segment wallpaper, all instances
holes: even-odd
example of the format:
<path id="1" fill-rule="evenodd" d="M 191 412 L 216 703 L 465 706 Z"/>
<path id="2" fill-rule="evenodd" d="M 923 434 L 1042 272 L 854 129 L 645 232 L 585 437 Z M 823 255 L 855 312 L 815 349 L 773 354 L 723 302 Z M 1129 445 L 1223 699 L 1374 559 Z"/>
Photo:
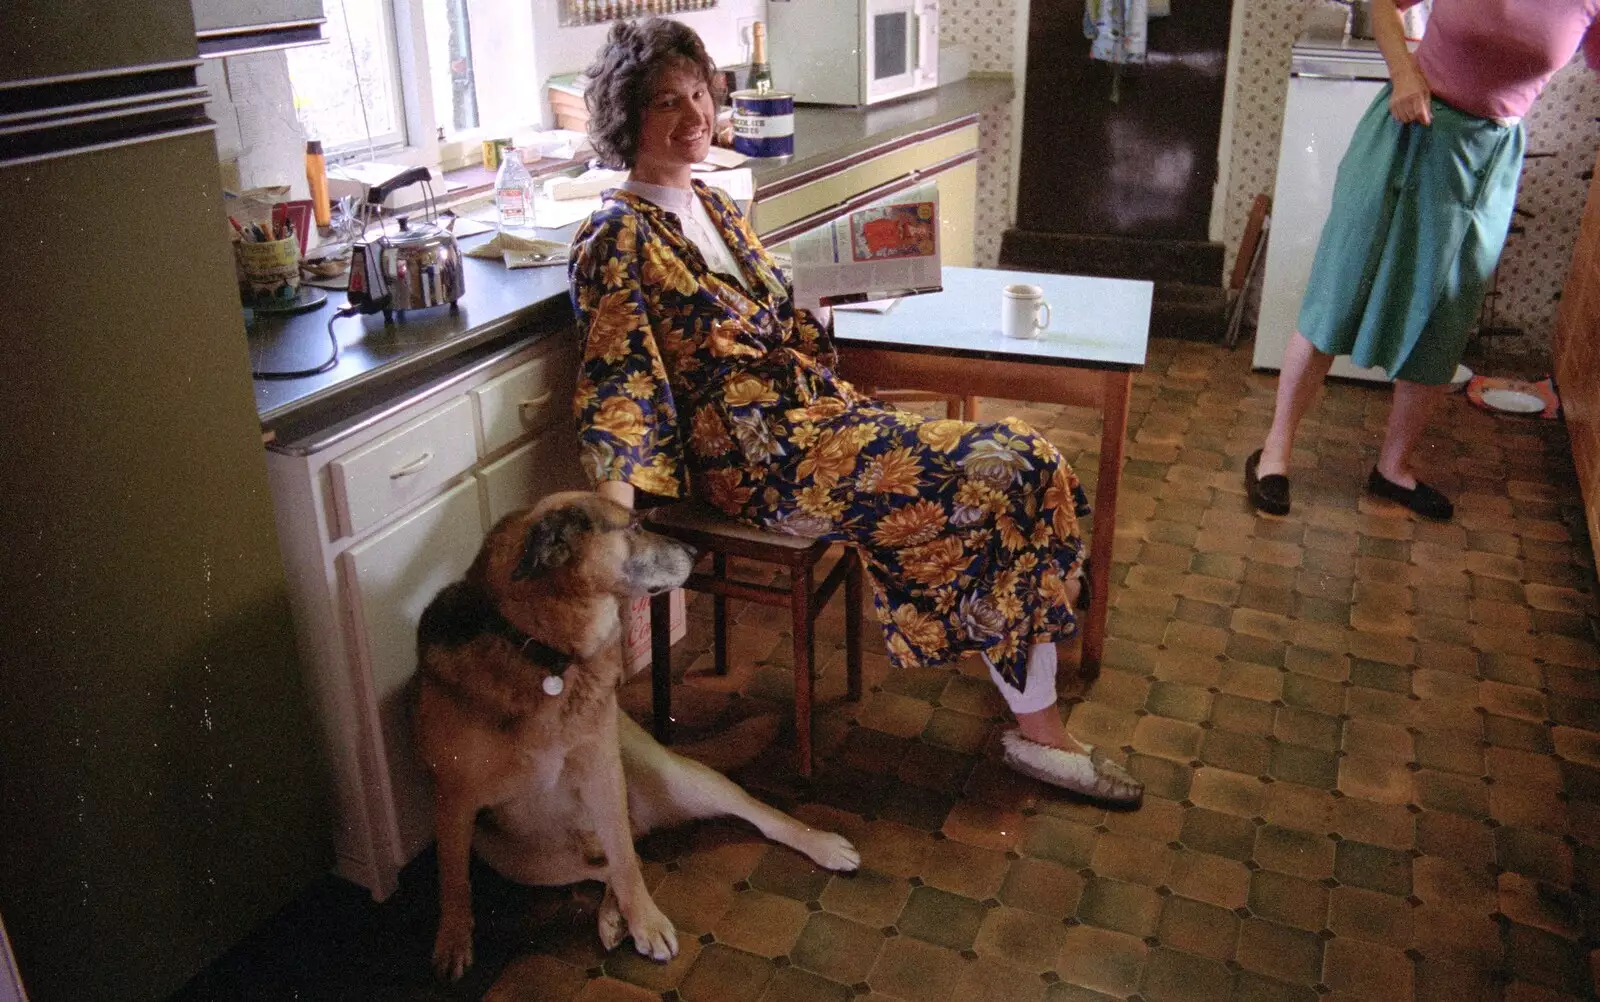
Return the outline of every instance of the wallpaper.
<path id="1" fill-rule="evenodd" d="M 1014 141 L 1010 107 L 1001 107 L 984 112 L 980 117 L 980 146 L 977 187 L 977 214 L 974 252 L 976 266 L 992 267 L 997 264 L 1002 233 L 1011 223 L 1011 161 Z M 1020 7 L 1015 0 L 942 0 L 940 12 L 940 32 L 942 45 L 964 45 L 970 53 L 970 68 L 973 73 L 1013 73 L 1013 39 Z M 1022 81 L 1018 79 L 1016 101 L 1022 100 Z"/>

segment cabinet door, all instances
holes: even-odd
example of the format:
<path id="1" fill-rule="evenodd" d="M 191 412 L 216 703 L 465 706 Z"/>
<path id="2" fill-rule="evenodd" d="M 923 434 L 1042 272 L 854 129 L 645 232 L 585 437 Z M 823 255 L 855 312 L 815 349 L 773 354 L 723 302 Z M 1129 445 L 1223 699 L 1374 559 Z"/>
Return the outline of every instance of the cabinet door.
<path id="1" fill-rule="evenodd" d="M 491 527 L 507 514 L 530 506 L 545 495 L 559 491 L 583 489 L 587 486 L 579 466 L 576 430 L 570 420 L 561 420 L 542 434 L 493 463 L 486 466 L 477 474 L 483 485 L 484 524 Z"/>
<path id="2" fill-rule="evenodd" d="M 416 669 L 416 628 L 423 610 L 441 588 L 465 575 L 484 537 L 476 479 L 470 479 L 339 556 L 341 582 L 350 615 L 356 691 L 364 694 L 365 739 L 373 772 L 366 789 L 376 817 L 387 819 L 395 867 L 404 866 L 431 838 L 431 788 L 415 752 L 409 725 L 409 682 Z"/>

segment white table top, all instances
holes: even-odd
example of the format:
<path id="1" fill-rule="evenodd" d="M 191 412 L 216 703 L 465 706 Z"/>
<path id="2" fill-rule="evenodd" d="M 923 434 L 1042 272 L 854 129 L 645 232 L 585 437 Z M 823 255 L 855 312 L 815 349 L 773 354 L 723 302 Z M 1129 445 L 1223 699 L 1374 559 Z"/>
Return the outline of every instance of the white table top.
<path id="1" fill-rule="evenodd" d="M 1101 368 L 1141 367 L 1146 361 L 1153 283 L 1145 281 L 947 266 L 942 269 L 944 290 L 937 293 L 905 297 L 886 314 L 835 311 L 835 335 L 839 342 L 953 356 Z M 1036 339 L 1007 338 L 1000 333 L 1001 289 L 1016 282 L 1041 286 L 1052 312 L 1050 327 Z"/>

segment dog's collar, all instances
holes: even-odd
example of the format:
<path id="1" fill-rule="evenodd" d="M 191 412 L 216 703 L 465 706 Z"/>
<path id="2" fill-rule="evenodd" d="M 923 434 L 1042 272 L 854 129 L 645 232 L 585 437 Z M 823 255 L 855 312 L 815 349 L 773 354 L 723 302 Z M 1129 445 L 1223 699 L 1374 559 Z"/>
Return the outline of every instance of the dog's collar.
<path id="1" fill-rule="evenodd" d="M 564 672 L 573 662 L 572 656 L 555 649 L 520 630 L 495 609 L 491 626 L 493 632 L 510 642 L 524 658 L 545 670 L 546 674 L 541 683 L 544 692 L 552 696 L 559 696 L 564 688 Z"/>

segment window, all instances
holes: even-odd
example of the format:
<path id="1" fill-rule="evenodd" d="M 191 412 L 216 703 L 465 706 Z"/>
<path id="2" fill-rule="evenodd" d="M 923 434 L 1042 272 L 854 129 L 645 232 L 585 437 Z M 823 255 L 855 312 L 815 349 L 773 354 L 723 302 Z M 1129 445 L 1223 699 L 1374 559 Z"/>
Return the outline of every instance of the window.
<path id="1" fill-rule="evenodd" d="M 406 138 L 394 42 L 395 35 L 388 0 L 329 0 L 325 6 L 324 44 L 286 50 L 296 110 L 309 137 L 321 140 L 328 153 L 367 148 L 383 148 L 402 144 Z"/>
<path id="2" fill-rule="evenodd" d="M 384 160 L 430 164 L 458 161 L 483 138 L 511 135 L 541 121 L 540 91 L 533 73 L 533 4 L 493 0 L 325 0 L 325 44 L 289 50 L 289 72 L 297 110 L 309 136 L 321 139 L 330 155 L 384 151 Z"/>

